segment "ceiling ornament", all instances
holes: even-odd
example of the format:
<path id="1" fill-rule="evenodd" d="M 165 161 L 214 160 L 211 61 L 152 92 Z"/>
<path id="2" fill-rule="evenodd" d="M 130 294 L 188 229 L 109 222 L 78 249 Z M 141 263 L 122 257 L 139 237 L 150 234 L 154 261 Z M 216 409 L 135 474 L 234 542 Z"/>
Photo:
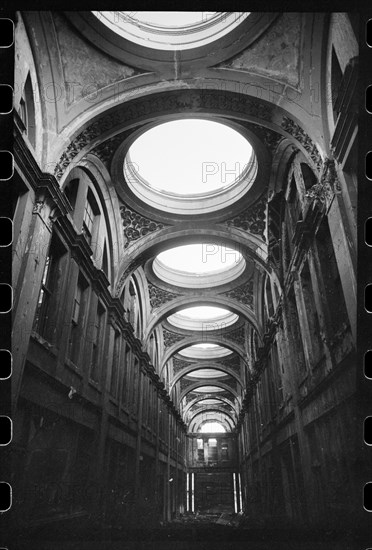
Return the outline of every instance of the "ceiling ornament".
<path id="1" fill-rule="evenodd" d="M 117 149 L 124 140 L 132 131 L 132 130 L 128 132 L 124 132 L 105 141 L 93 149 L 92 149 L 91 153 L 95 155 L 105 164 L 108 169 L 112 159 Z"/>
<path id="2" fill-rule="evenodd" d="M 221 92 L 217 90 L 182 90 L 174 93 L 166 92 L 150 98 L 139 98 L 121 108 L 106 114 L 98 118 L 73 138 L 56 163 L 54 174 L 57 180 L 61 178 L 75 157 L 85 148 L 89 148 L 92 142 L 97 142 L 100 137 L 118 127 L 143 117 L 160 115 L 169 112 L 177 113 L 214 110 L 221 110 L 226 117 L 226 111 L 239 112 L 267 121 L 272 121 L 273 107 L 257 99 L 250 98 L 233 92 Z"/>
<path id="3" fill-rule="evenodd" d="M 298 124 L 288 117 L 284 115 L 281 125 L 283 129 L 293 137 L 302 145 L 309 155 L 309 156 L 314 163 L 318 170 L 321 171 L 323 163 L 322 159 L 317 147 L 308 135 Z"/>
<path id="4" fill-rule="evenodd" d="M 158 308 L 164 304 L 178 297 L 179 295 L 169 291 L 160 288 L 149 282 L 148 287 L 151 307 L 154 309 Z"/>
<path id="5" fill-rule="evenodd" d="M 163 224 L 151 220 L 137 213 L 123 204 L 120 208 L 124 232 L 125 242 L 124 247 L 125 249 L 133 242 L 147 235 L 147 234 L 164 228 Z"/>
<path id="6" fill-rule="evenodd" d="M 254 297 L 253 293 L 254 285 L 253 279 L 251 279 L 247 282 L 237 287 L 222 294 L 223 295 L 240 303 L 249 306 L 252 310 L 254 307 Z"/>
<path id="7" fill-rule="evenodd" d="M 258 201 L 249 207 L 240 215 L 226 222 L 227 227 L 233 226 L 248 232 L 252 234 L 260 236 L 265 241 L 266 239 L 264 234 L 266 227 L 266 211 L 267 199 L 264 194 Z"/>
<path id="8" fill-rule="evenodd" d="M 180 372 L 181 370 L 185 369 L 191 365 L 193 363 L 187 362 L 189 361 L 182 360 L 178 358 L 174 357 L 173 360 L 173 370 L 174 374 L 176 374 Z"/>
<path id="9" fill-rule="evenodd" d="M 267 148 L 271 153 L 273 155 L 279 144 L 284 138 L 282 135 L 268 128 L 252 123 L 247 123 L 249 124 L 244 125 L 250 130 L 264 143 Z"/>
<path id="10" fill-rule="evenodd" d="M 178 342 L 179 342 L 185 338 L 181 335 L 167 330 L 163 328 L 163 337 L 164 345 L 166 348 L 171 346 Z"/>
<path id="11" fill-rule="evenodd" d="M 241 366 L 241 361 L 240 357 L 236 354 L 234 354 L 232 358 L 228 358 L 219 360 L 219 363 L 225 367 L 237 373 L 238 374 L 240 374 Z"/>

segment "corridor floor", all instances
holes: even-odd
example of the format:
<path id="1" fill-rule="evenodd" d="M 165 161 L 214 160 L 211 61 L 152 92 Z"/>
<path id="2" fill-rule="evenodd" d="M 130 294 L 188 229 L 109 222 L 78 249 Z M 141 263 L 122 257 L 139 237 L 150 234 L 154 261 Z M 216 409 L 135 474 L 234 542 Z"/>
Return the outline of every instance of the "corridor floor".
<path id="1" fill-rule="evenodd" d="M 21 550 L 28 548 L 40 550 L 190 550 L 321 550 L 355 550 L 366 547 L 361 540 L 356 540 L 353 533 L 301 531 L 252 529 L 238 526 L 238 517 L 233 514 L 201 515 L 191 517 L 185 517 L 154 530 L 137 530 L 125 531 L 109 529 L 105 531 L 90 532 L 86 537 L 80 533 L 79 537 L 70 535 L 65 531 L 56 529 L 52 532 L 32 533 L 12 538 L 12 549 Z"/>

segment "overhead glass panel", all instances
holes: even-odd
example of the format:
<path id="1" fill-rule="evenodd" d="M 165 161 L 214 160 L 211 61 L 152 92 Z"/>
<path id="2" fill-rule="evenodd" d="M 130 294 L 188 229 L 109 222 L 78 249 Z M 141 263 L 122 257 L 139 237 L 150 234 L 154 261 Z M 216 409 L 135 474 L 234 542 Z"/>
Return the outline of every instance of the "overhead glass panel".
<path id="1" fill-rule="evenodd" d="M 213 287 L 228 283 L 234 280 L 244 272 L 247 266 L 244 258 L 240 252 L 225 245 L 208 242 L 183 245 L 171 248 L 157 255 L 152 264 L 153 271 L 157 276 L 165 282 L 178 286 L 193 288 Z"/>
<path id="2" fill-rule="evenodd" d="M 179 354 L 186 357 L 204 359 L 215 359 L 229 355 L 233 352 L 229 349 L 218 345 L 206 343 L 194 344 L 196 345 L 189 346 L 179 351 Z"/>
<path id="3" fill-rule="evenodd" d="M 219 378 L 228 376 L 226 373 L 220 370 L 214 369 L 199 369 L 188 373 L 187 377 L 192 378 L 198 378 L 202 379 L 211 378 Z"/>
<path id="4" fill-rule="evenodd" d="M 215 121 L 199 119 L 181 119 L 160 124 L 148 130 L 139 136 L 130 147 L 127 156 L 127 163 L 131 163 L 129 167 L 145 182 L 152 188 L 165 193 L 189 197 L 193 195 L 197 196 L 216 191 L 236 183 L 247 168 L 252 154 L 252 148 L 249 142 L 239 132 L 228 126 Z"/>
<path id="5" fill-rule="evenodd" d="M 210 43 L 224 36 L 235 28 L 248 17 L 249 12 L 172 12 L 118 11 L 93 11 L 92 13 L 105 25 L 121 37 L 141 46 L 162 50 L 185 50 L 202 46 Z"/>
<path id="6" fill-rule="evenodd" d="M 250 143 L 239 130 L 223 122 L 200 118 L 180 118 L 158 124 L 142 132 L 130 145 L 124 159 L 123 173 L 126 185 L 138 198 L 152 207 L 168 212 L 185 215 L 193 215 L 215 211 L 225 208 L 245 195 L 254 182 L 257 171 L 257 160 Z"/>
<path id="7" fill-rule="evenodd" d="M 212 306 L 196 306 L 184 309 L 168 317 L 167 319 L 169 323 L 178 328 L 189 330 L 205 331 L 220 330 L 235 323 L 239 318 L 239 316 L 223 308 Z"/>

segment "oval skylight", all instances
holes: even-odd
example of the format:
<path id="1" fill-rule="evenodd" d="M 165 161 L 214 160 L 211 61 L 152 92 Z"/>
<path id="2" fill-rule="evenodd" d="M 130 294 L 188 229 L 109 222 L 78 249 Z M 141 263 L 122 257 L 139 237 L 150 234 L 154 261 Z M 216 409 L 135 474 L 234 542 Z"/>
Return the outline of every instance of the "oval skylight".
<path id="1" fill-rule="evenodd" d="M 239 132 L 224 124 L 208 120 L 198 119 L 181 119 L 160 124 L 141 134 L 130 147 L 127 156 L 128 160 L 141 179 L 147 182 L 150 187 L 166 194 L 174 194 L 188 197 L 192 195 L 196 196 L 217 191 L 233 184 L 238 180 L 247 168 L 252 154 L 252 148 L 250 144 Z"/>
<path id="2" fill-rule="evenodd" d="M 227 376 L 226 373 L 220 370 L 214 369 L 199 369 L 188 373 L 188 375 L 187 376 L 191 378 L 198 378 L 202 379 L 213 378 L 219 378 Z"/>
<path id="3" fill-rule="evenodd" d="M 183 118 L 159 124 L 142 133 L 130 146 L 124 160 L 124 174 L 127 185 L 136 196 L 153 207 L 169 212 L 193 215 L 221 209 L 233 203 L 246 193 L 253 183 L 257 170 L 256 158 L 250 143 L 241 133 L 226 124 L 212 120 Z"/>
<path id="4" fill-rule="evenodd" d="M 215 359 L 229 355 L 233 352 L 229 349 L 219 345 L 207 343 L 202 343 L 189 346 L 179 351 L 178 353 L 183 356 L 192 358 L 205 359 Z"/>
<path id="5" fill-rule="evenodd" d="M 93 11 L 94 15 L 104 24 L 118 35 L 139 45 L 162 50 L 185 50 L 205 45 L 225 35 L 236 27 L 248 16 L 250 12 L 167 12 L 123 11 Z"/>
<path id="6" fill-rule="evenodd" d="M 184 309 L 172 315 L 167 318 L 168 322 L 174 326 L 180 328 L 187 330 L 207 331 L 216 330 L 220 330 L 235 323 L 239 318 L 239 316 L 223 308 L 212 306 L 196 306 Z"/>
<path id="7" fill-rule="evenodd" d="M 203 286 L 212 287 L 231 282 L 243 273 L 246 267 L 246 263 L 241 253 L 224 245 L 205 242 L 178 246 L 165 251 L 157 255 L 153 262 L 152 267 L 155 274 L 165 282 L 178 286 L 182 286 L 190 288 L 202 288 Z"/>
<path id="8" fill-rule="evenodd" d="M 218 399 L 214 399 L 210 398 L 211 399 L 202 399 L 196 403 L 198 404 L 196 405 L 203 405 L 201 406 L 208 405 L 221 405 L 222 401 Z"/>
<path id="9" fill-rule="evenodd" d="M 205 385 L 207 386 L 202 386 L 195 389 L 192 391 L 199 393 L 216 393 L 224 391 L 223 388 L 220 388 L 216 386 L 209 386 Z"/>

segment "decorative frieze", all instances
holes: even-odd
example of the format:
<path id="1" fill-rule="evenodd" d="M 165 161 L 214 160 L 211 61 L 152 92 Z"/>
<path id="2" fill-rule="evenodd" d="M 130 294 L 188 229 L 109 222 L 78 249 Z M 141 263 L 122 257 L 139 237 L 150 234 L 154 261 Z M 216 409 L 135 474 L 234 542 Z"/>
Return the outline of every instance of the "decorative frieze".
<path id="1" fill-rule="evenodd" d="M 148 285 L 149 294 L 151 307 L 154 309 L 158 308 L 164 304 L 178 297 L 179 295 L 169 291 L 160 288 L 149 282 Z"/>
<path id="2" fill-rule="evenodd" d="M 248 232 L 252 234 L 260 236 L 265 241 L 266 239 L 264 234 L 266 227 L 266 213 L 267 199 L 265 195 L 264 195 L 255 203 L 249 207 L 240 215 L 226 222 L 228 227 L 233 226 Z"/>
<path id="3" fill-rule="evenodd" d="M 153 221 L 137 213 L 123 204 L 120 208 L 125 240 L 124 248 L 126 248 L 133 242 L 145 236 L 149 233 L 158 230 L 163 229 L 164 225 Z"/>
<path id="4" fill-rule="evenodd" d="M 305 131 L 295 122 L 291 118 L 284 116 L 281 124 L 282 128 L 298 141 L 304 148 L 307 152 L 319 171 L 322 169 L 322 159 L 317 147 Z"/>

